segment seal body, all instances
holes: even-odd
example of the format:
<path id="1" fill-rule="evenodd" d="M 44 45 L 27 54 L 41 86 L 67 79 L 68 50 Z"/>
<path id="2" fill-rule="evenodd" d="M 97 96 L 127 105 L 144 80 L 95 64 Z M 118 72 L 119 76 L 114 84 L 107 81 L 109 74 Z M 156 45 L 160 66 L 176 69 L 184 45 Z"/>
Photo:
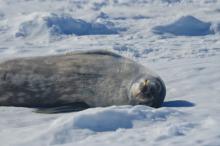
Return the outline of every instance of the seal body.
<path id="1" fill-rule="evenodd" d="M 110 52 L 104 51 L 90 51 L 86 52 L 81 52 L 71 53 L 63 55 L 15 59 L 4 62 L 0 64 L 0 106 L 7 106 L 38 107 L 55 107 L 69 105 L 77 103 L 83 103 L 91 107 L 117 105 L 122 105 L 129 104 L 134 105 L 139 104 L 143 104 L 154 107 L 160 107 L 165 97 L 165 87 L 163 82 L 158 75 L 154 73 L 145 67 L 131 60 Z"/>

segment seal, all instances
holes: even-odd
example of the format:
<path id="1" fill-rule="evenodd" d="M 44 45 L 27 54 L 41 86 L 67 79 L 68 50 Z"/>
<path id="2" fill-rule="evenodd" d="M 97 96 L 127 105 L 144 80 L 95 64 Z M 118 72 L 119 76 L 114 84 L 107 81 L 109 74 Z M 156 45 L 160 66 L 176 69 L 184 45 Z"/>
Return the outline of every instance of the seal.
<path id="1" fill-rule="evenodd" d="M 0 106 L 13 106 L 37 108 L 45 109 L 52 108 L 54 112 L 59 112 L 77 109 L 83 109 L 91 107 L 102 107 L 114 105 L 136 105 L 141 104 L 157 108 L 161 106 L 165 98 L 166 90 L 164 83 L 158 75 L 146 67 L 120 55 L 108 51 L 97 50 L 93 51 L 76 52 L 60 55 L 38 57 L 20 58 L 3 62 L 0 65 Z"/>

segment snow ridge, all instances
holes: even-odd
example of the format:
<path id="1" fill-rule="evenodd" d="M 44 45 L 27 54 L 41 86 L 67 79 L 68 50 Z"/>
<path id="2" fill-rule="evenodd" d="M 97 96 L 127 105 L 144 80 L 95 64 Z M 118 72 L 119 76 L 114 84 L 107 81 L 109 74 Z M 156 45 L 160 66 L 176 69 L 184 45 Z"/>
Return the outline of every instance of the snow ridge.
<path id="1" fill-rule="evenodd" d="M 18 27 L 15 33 L 15 37 L 35 37 L 40 35 L 47 34 L 51 36 L 56 35 L 75 35 L 79 36 L 86 35 L 103 35 L 118 34 L 117 29 L 113 28 L 109 28 L 106 25 L 97 23 L 89 23 L 83 20 L 79 19 L 75 19 L 68 15 L 63 14 L 59 15 L 54 13 L 48 14 L 42 14 L 34 13 L 27 16 L 25 17 L 23 21 L 18 24 Z"/>
<path id="2" fill-rule="evenodd" d="M 157 34 L 162 34 L 167 33 L 172 34 L 178 36 L 200 36 L 212 34 L 217 33 L 219 30 L 218 26 L 214 26 L 209 22 L 204 22 L 190 15 L 186 16 L 184 16 L 180 18 L 174 22 L 170 24 L 162 26 L 157 26 L 153 28 L 153 32 Z"/>

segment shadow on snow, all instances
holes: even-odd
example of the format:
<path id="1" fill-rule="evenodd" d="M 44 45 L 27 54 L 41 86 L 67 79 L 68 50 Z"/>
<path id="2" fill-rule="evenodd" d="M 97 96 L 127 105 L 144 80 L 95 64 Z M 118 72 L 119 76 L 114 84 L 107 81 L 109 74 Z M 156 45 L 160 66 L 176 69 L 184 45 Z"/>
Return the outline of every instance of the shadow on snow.
<path id="1" fill-rule="evenodd" d="M 162 106 L 165 107 L 191 107 L 195 106 L 195 104 L 191 102 L 184 100 L 174 100 L 172 101 L 165 101 Z"/>

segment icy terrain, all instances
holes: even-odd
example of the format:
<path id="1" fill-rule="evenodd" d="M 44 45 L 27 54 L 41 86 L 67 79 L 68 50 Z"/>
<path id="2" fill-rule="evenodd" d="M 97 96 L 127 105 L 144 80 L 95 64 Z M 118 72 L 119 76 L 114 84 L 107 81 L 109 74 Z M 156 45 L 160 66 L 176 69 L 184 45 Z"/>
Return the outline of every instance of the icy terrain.
<path id="1" fill-rule="evenodd" d="M 51 145 L 62 146 L 145 146 L 175 146 L 220 146 L 220 23 L 220 0 L 214 0 L 99 0 L 0 0 L 0 61 L 12 58 L 26 56 L 34 56 L 54 54 L 61 54 L 77 50 L 85 50 L 100 49 L 109 50 L 130 58 L 151 68 L 157 72 L 165 82 L 167 89 L 167 95 L 163 107 L 158 109 L 142 106 L 117 106 L 89 109 L 81 112 L 58 114 L 45 114 L 33 113 L 34 109 L 9 107 L 0 107 L 0 146 L 47 146 Z"/>

